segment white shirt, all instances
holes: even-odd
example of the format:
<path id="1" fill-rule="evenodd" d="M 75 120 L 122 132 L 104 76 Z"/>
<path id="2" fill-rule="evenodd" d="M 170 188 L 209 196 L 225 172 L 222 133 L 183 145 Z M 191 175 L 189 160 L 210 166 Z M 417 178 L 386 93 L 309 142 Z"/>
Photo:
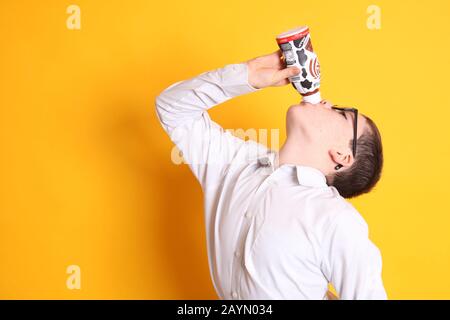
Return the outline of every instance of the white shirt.
<path id="1" fill-rule="evenodd" d="M 327 185 L 324 174 L 316 168 L 289 164 L 278 166 L 278 152 L 252 140 L 245 141 L 231 134 L 211 119 L 207 110 L 234 97 L 259 90 L 248 84 L 248 68 L 246 62 L 225 66 L 173 84 L 164 90 L 156 99 L 156 114 L 166 132 L 182 153 L 184 159 L 201 185 L 204 196 L 204 218 L 206 229 L 209 268 L 215 289 L 220 299 L 325 299 L 329 281 L 333 284 L 341 299 L 387 299 L 381 278 L 382 263 L 380 251 L 368 238 L 368 228 L 366 222 L 352 205 L 340 196 L 336 188 Z"/>

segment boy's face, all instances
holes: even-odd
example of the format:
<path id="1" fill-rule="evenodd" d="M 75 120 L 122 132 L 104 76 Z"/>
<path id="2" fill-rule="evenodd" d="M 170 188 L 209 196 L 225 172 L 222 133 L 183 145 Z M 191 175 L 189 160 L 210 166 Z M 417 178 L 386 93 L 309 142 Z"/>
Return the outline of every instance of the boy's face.
<path id="1" fill-rule="evenodd" d="M 332 150 L 353 154 L 348 142 L 353 138 L 354 113 L 350 111 L 343 111 L 332 109 L 332 104 L 325 100 L 317 104 L 312 104 L 303 102 L 299 104 L 290 106 L 287 115 L 287 136 L 293 135 L 302 140 L 302 144 L 307 144 L 309 151 L 316 149 L 319 154 L 324 151 L 328 152 Z M 359 138 L 366 128 L 367 122 L 363 115 L 358 114 L 357 137 Z"/>

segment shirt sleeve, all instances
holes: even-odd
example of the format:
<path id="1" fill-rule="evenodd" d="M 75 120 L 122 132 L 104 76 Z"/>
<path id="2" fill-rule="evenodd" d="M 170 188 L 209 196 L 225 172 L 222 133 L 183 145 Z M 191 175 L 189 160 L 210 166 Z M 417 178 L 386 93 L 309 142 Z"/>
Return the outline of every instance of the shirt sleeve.
<path id="1" fill-rule="evenodd" d="M 324 245 L 325 253 L 325 261 L 324 272 L 337 291 L 340 299 L 345 300 L 386 300 L 387 296 L 382 281 L 382 261 L 380 251 L 368 237 L 368 226 L 358 212 L 343 212 L 334 220 L 327 233 Z"/>
<path id="2" fill-rule="evenodd" d="M 247 147 L 250 143 L 239 138 L 226 131 L 209 117 L 207 110 L 234 97 L 261 90 L 253 87 L 248 82 L 248 63 L 226 64 L 224 67 L 205 72 L 195 77 L 174 83 L 159 94 L 156 98 L 156 114 L 163 128 L 181 152 L 184 160 L 189 166 L 191 170 L 203 188 L 208 183 L 218 182 L 238 151 Z"/>

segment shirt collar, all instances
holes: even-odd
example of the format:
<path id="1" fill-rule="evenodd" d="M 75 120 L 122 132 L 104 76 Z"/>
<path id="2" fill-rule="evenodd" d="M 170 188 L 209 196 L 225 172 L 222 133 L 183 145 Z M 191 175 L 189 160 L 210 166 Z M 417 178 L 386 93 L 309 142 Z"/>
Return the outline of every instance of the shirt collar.
<path id="1" fill-rule="evenodd" d="M 325 175 L 319 170 L 315 168 L 309 166 L 305 166 L 292 164 L 285 164 L 282 166 L 289 166 L 295 168 L 298 182 L 299 185 L 314 187 L 323 187 L 327 186 L 326 179 Z M 266 167 L 270 167 L 272 172 L 279 168 L 278 152 L 271 150 L 269 152 L 259 157 L 258 158 L 258 162 L 261 166 Z"/>

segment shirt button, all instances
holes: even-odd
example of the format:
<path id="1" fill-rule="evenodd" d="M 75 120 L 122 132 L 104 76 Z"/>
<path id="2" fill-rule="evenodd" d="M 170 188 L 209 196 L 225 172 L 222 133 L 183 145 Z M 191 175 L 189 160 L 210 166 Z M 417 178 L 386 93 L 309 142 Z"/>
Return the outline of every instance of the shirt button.
<path id="1" fill-rule="evenodd" d="M 236 257 L 240 257 L 240 252 L 238 251 L 236 251 L 235 254 Z"/>
<path id="2" fill-rule="evenodd" d="M 250 218 L 251 217 L 251 213 L 247 211 L 245 214 L 246 219 L 247 218 Z"/>
<path id="3" fill-rule="evenodd" d="M 237 292 L 233 291 L 232 293 L 232 297 L 233 299 L 237 299 L 237 296 L 238 298 Z"/>

